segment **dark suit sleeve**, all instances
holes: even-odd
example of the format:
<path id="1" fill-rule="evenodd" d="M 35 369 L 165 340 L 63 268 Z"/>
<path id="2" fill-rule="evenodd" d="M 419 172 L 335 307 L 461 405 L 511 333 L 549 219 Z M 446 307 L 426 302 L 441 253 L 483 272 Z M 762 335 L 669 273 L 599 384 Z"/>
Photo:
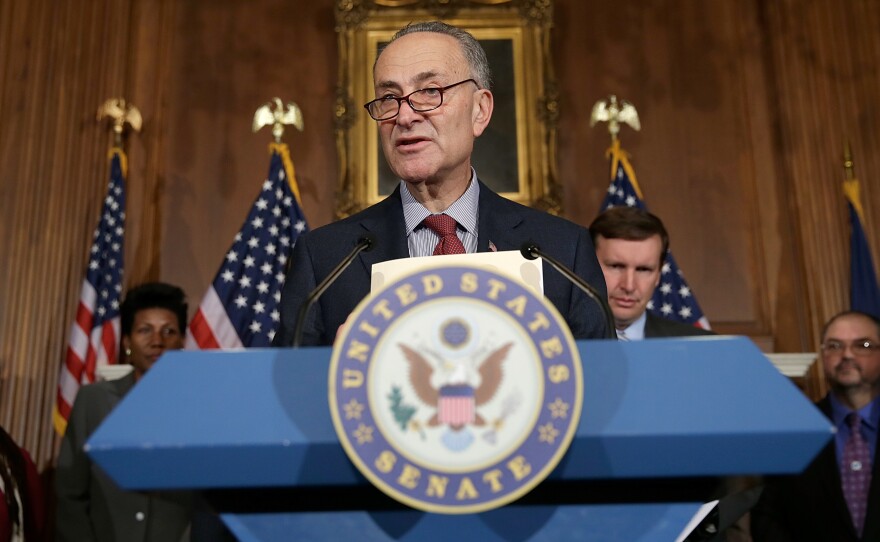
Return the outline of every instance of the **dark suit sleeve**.
<path id="1" fill-rule="evenodd" d="M 281 321 L 279 329 L 273 339 L 273 346 L 287 347 L 292 345 L 294 338 L 294 332 L 300 307 L 316 285 L 314 266 L 307 234 L 298 240 L 293 249 L 290 268 L 287 274 L 282 292 L 281 305 Z M 311 307 L 306 316 L 302 338 L 302 345 L 315 345 L 322 344 L 322 338 L 325 333 L 321 324 L 320 311 L 320 305 L 316 304 Z"/>
<path id="2" fill-rule="evenodd" d="M 770 480 L 766 485 L 755 507 L 751 510 L 750 521 L 752 538 L 753 542 L 795 542 L 789 526 L 787 514 L 785 510 L 787 504 L 786 489 L 787 483 L 782 480 L 774 481 Z"/>
<path id="3" fill-rule="evenodd" d="M 600 305 L 590 298 L 578 288 L 572 284 L 572 294 L 568 314 L 564 315 L 575 339 L 604 338 L 609 337 L 605 317 Z M 587 230 L 583 228 L 579 228 L 575 249 L 573 271 L 597 290 L 602 298 L 607 298 L 607 291 L 603 274 L 595 256 L 595 250 Z"/>

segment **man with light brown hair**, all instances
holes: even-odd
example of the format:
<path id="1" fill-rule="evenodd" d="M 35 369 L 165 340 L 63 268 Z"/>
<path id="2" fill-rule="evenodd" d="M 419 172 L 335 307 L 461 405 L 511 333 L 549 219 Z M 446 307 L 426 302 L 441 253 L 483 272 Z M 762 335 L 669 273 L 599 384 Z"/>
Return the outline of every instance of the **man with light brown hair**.
<path id="1" fill-rule="evenodd" d="M 600 214 L 589 227 L 597 258 L 604 274 L 608 295 L 608 302 L 613 314 L 618 337 L 623 340 L 638 340 L 646 338 L 703 335 L 712 333 L 695 326 L 667 319 L 647 311 L 648 304 L 660 282 L 662 269 L 669 246 L 669 236 L 661 220 L 645 210 L 633 207 L 613 207 Z"/>

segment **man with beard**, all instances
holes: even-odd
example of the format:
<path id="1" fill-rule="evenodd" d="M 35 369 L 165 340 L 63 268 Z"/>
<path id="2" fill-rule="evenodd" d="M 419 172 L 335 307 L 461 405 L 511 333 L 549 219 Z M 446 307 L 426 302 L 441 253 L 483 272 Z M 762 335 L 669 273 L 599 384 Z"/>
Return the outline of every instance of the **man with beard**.
<path id="1" fill-rule="evenodd" d="M 754 542 L 817 541 L 851 542 L 880 540 L 880 476 L 875 458 L 880 408 L 880 320 L 866 313 L 848 310 L 831 318 L 823 330 L 820 354 L 825 376 L 831 391 L 817 405 L 836 427 L 835 437 L 799 476 L 769 480 L 760 500 L 752 512 L 752 534 Z"/>

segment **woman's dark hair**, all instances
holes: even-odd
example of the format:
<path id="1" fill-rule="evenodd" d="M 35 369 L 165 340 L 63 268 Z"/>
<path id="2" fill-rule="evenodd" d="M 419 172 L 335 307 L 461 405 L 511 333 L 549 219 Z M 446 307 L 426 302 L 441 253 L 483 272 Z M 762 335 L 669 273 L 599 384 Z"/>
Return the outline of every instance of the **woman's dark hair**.
<path id="1" fill-rule="evenodd" d="M 136 313 L 142 310 L 154 308 L 166 309 L 174 313 L 177 317 L 181 334 L 185 334 L 187 313 L 188 308 L 183 290 L 178 287 L 165 283 L 156 282 L 143 284 L 133 288 L 128 291 L 121 306 L 121 335 L 126 336 L 130 335 Z"/>

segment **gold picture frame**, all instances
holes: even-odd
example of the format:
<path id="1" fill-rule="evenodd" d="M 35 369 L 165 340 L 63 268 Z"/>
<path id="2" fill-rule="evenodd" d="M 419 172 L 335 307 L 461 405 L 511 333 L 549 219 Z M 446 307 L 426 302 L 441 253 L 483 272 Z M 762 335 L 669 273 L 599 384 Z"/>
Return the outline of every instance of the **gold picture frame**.
<path id="1" fill-rule="evenodd" d="M 561 213 L 561 191 L 556 174 L 556 127 L 558 104 L 549 46 L 549 37 L 552 18 L 552 0 L 337 0 L 336 19 L 339 50 L 339 67 L 336 103 L 336 140 L 339 165 L 336 212 L 338 219 L 348 216 L 384 198 L 397 184 L 381 155 L 376 125 L 361 105 L 374 98 L 372 67 L 379 47 L 390 39 L 394 32 L 409 23 L 439 19 L 470 31 L 486 49 L 493 75 L 492 91 L 495 96 L 495 112 L 487 130 L 475 143 L 473 164 L 480 178 L 491 188 L 512 200 L 557 214 Z"/>

